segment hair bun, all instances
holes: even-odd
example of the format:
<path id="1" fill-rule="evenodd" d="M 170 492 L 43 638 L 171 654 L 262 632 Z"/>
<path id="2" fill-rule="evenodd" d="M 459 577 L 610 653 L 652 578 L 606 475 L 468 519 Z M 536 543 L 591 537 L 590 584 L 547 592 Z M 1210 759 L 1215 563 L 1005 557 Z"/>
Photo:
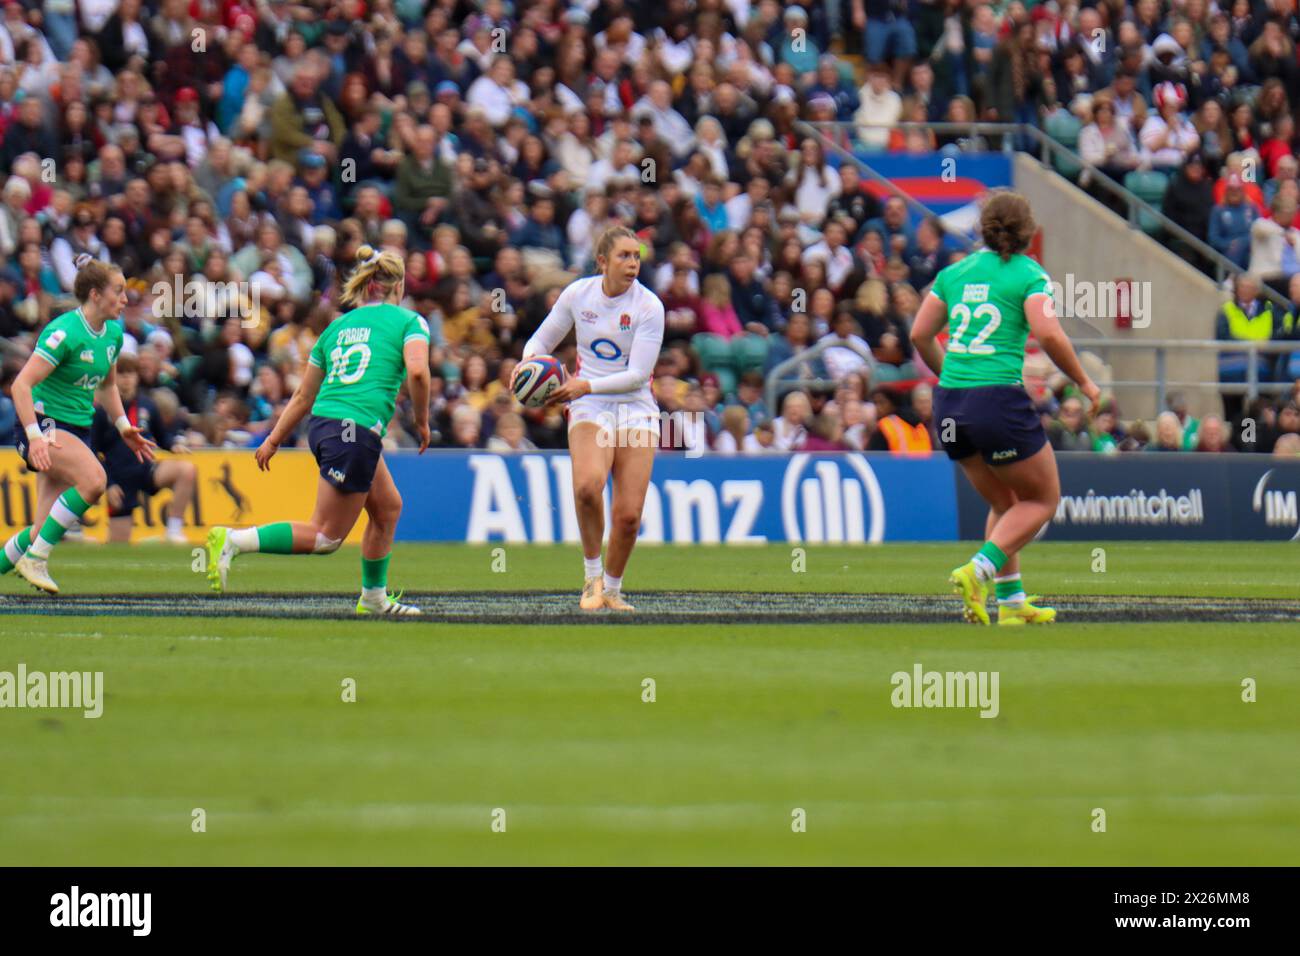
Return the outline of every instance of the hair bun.
<path id="1" fill-rule="evenodd" d="M 84 252 L 76 256 L 74 263 L 75 268 L 79 270 L 83 268 L 93 260 L 93 256 Z"/>
<path id="2" fill-rule="evenodd" d="M 358 247 L 356 257 L 359 262 L 363 264 L 368 264 L 378 260 L 380 253 L 368 244 L 363 244 Z"/>

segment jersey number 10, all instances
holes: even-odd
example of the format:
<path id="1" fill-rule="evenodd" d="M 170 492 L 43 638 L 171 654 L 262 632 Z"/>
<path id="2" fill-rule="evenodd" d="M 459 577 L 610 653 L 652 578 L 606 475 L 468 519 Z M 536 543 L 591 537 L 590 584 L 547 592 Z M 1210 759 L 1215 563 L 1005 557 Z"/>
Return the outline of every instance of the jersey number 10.
<path id="1" fill-rule="evenodd" d="M 363 343 L 356 343 L 345 349 L 341 346 L 333 349 L 330 354 L 330 368 L 326 382 L 337 381 L 346 385 L 354 384 L 362 378 L 371 359 L 371 350 L 369 346 Z M 350 372 L 346 371 L 354 355 L 360 357 L 356 368 Z"/>
<path id="2" fill-rule="evenodd" d="M 950 317 L 961 320 L 958 328 L 952 335 L 947 347 L 948 352 L 976 355 L 991 355 L 996 353 L 995 347 L 985 342 L 1000 325 L 1002 318 L 999 308 L 991 303 L 985 303 L 977 306 L 973 312 L 965 303 L 958 303 L 950 309 Z M 981 319 L 986 317 L 989 319 L 969 345 L 961 341 L 972 319 Z"/>

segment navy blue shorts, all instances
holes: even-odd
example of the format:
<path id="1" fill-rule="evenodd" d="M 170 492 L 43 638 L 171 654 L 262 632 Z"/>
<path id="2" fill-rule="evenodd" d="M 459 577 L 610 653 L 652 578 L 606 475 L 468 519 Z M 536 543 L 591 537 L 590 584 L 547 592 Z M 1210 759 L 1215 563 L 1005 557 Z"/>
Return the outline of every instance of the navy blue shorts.
<path id="1" fill-rule="evenodd" d="M 1009 464 L 1027 459 L 1040 450 L 1047 441 L 1047 436 L 1029 395 L 1021 386 L 996 385 L 965 388 L 935 387 L 933 394 L 935 426 L 942 444 L 950 459 L 961 460 L 979 452 L 990 465 Z"/>
<path id="2" fill-rule="evenodd" d="M 62 421 L 46 419 L 38 419 L 39 423 L 46 427 L 52 422 L 54 429 L 59 433 L 57 440 L 62 444 L 68 435 L 75 437 L 93 452 L 91 428 L 68 424 Z M 14 430 L 15 447 L 22 458 L 30 467 L 28 459 L 28 439 L 21 422 L 16 422 Z"/>
<path id="3" fill-rule="evenodd" d="M 355 423 L 312 415 L 308 422 L 308 441 L 309 447 L 318 464 L 320 475 L 339 491 L 345 493 L 368 492 L 382 455 L 382 441 L 377 434 Z"/>
<path id="4" fill-rule="evenodd" d="M 130 516 L 139 503 L 140 493 L 153 494 L 159 490 L 155 481 L 156 462 L 139 462 L 133 458 L 129 463 L 117 467 L 105 462 L 108 486 L 119 486 L 122 493 L 121 507 L 115 508 L 109 505 L 109 517 Z"/>

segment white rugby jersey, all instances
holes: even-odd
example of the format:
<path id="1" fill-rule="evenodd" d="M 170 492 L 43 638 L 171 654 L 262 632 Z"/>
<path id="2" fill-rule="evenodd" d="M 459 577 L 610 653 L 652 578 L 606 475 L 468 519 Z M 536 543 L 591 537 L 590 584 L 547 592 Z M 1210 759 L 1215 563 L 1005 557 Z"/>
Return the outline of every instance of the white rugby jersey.
<path id="1" fill-rule="evenodd" d="M 550 313 L 525 346 L 523 355 L 551 354 L 572 328 L 576 330 L 578 365 L 574 375 L 590 381 L 593 393 L 621 401 L 652 399 L 650 383 L 664 337 L 665 311 L 660 299 L 638 281 L 634 281 L 626 293 L 614 298 L 607 297 L 602 289 L 602 275 L 575 280 L 563 290 Z"/>

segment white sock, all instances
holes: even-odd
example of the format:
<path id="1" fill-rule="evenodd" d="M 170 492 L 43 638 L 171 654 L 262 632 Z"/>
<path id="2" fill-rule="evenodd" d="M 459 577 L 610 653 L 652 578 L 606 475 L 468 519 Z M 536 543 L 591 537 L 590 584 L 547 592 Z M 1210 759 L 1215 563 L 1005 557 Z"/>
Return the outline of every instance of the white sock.
<path id="1" fill-rule="evenodd" d="M 602 557 L 598 555 L 596 558 L 586 558 L 584 555 L 584 575 L 586 578 L 599 577 L 603 572 L 603 564 Z"/>
<path id="2" fill-rule="evenodd" d="M 386 600 L 387 594 L 385 586 L 363 588 L 362 593 L 362 599 L 363 603 L 374 606 L 383 606 Z"/>
<path id="3" fill-rule="evenodd" d="M 168 534 L 175 535 L 183 533 L 183 517 L 168 517 L 166 526 Z"/>
<path id="4" fill-rule="evenodd" d="M 52 505 L 49 517 L 53 518 L 65 531 L 76 527 L 78 520 L 77 516 L 66 506 L 60 496 Z M 55 543 L 44 538 L 38 534 L 33 540 L 28 550 L 29 554 L 38 559 L 47 559 Z"/>
<path id="5" fill-rule="evenodd" d="M 603 578 L 603 582 L 604 590 L 608 592 L 621 592 L 622 577 L 611 577 L 608 573 L 604 573 Z"/>
<path id="6" fill-rule="evenodd" d="M 999 606 L 1006 605 L 1022 605 L 1027 598 L 1022 586 L 1017 591 L 1008 597 L 1004 598 L 1000 597 L 996 599 Z M 995 578 L 995 583 L 1001 584 L 1011 582 L 1019 584 L 1021 580 L 1021 576 L 1018 572 L 1014 574 L 1001 576 Z"/>
<path id="7" fill-rule="evenodd" d="M 972 559 L 972 562 L 975 566 L 977 575 L 982 582 L 986 582 L 996 576 L 997 570 L 991 560 L 982 554 L 977 553 Z"/>
<path id="8" fill-rule="evenodd" d="M 255 552 L 259 550 L 257 527 L 248 528 L 231 530 L 228 535 L 228 540 L 241 552 Z"/>
<path id="9" fill-rule="evenodd" d="M 18 534 L 16 534 L 8 540 L 4 546 L 4 552 L 11 564 L 16 564 L 19 559 L 23 556 L 23 552 L 17 546 Z"/>

